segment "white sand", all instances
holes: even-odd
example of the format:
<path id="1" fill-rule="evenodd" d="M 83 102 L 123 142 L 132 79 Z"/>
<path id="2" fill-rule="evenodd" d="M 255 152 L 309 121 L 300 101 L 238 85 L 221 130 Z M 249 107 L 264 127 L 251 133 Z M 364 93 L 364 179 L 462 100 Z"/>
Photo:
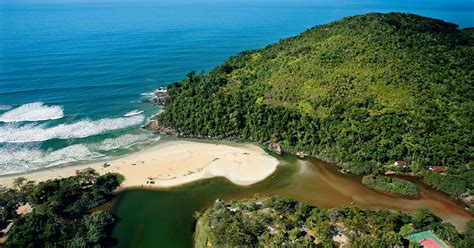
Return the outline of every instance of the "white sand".
<path id="1" fill-rule="evenodd" d="M 74 166 L 51 168 L 39 171 L 0 177 L 0 185 L 11 186 L 14 179 L 20 176 L 36 182 L 52 179 L 73 176 L 76 170 L 84 169 L 89 167 L 94 169 L 101 174 L 109 172 L 122 174 L 126 178 L 121 187 L 172 187 L 207 178 L 222 176 L 239 185 L 249 185 L 259 182 L 272 174 L 277 168 L 278 160 L 268 154 L 258 146 L 249 144 L 237 146 L 203 143 L 187 141 L 166 141 L 140 151 L 109 162 L 110 166 L 102 169 L 102 163 L 94 163 Z M 154 184 L 146 183 L 153 180 Z"/>

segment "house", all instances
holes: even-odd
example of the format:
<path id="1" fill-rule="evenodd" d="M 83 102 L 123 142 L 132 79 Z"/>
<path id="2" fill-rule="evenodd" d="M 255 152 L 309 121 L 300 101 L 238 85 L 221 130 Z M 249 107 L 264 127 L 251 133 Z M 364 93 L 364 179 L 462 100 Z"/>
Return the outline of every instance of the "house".
<path id="1" fill-rule="evenodd" d="M 33 209 L 29 203 L 27 201 L 27 203 L 20 205 L 16 210 L 17 215 L 18 215 L 22 216 L 32 212 L 33 210 Z"/>
<path id="2" fill-rule="evenodd" d="M 13 225 L 13 221 L 11 221 L 4 229 L 0 230 L 0 234 L 1 233 L 4 235 L 2 236 L 6 236 L 11 229 Z"/>
<path id="3" fill-rule="evenodd" d="M 396 166 L 405 167 L 407 166 L 407 162 L 405 161 L 401 161 L 403 160 L 399 161 L 395 161 L 394 165 Z"/>
<path id="4" fill-rule="evenodd" d="M 0 247 L 2 247 L 2 245 L 6 242 L 8 233 L 11 229 L 13 225 L 13 221 L 12 221 L 2 230 L 0 230 Z"/>
<path id="5" fill-rule="evenodd" d="M 428 168 L 431 170 L 437 172 L 443 172 L 447 170 L 447 168 L 448 167 L 439 165 L 437 166 L 432 166 Z"/>

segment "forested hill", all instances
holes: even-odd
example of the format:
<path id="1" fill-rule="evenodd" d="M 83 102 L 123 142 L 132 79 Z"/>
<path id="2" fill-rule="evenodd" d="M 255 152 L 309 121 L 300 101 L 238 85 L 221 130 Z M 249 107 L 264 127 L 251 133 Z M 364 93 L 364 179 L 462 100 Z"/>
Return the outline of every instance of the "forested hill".
<path id="1" fill-rule="evenodd" d="M 376 172 L 383 165 L 399 160 L 405 160 L 414 166 L 415 170 L 421 170 L 427 165 L 445 165 L 449 168 L 447 173 L 463 180 L 464 188 L 472 188 L 473 172 L 468 166 L 473 156 L 474 62 L 474 40 L 472 29 L 460 30 L 457 25 L 416 15 L 399 13 L 381 14 L 375 13 L 344 18 L 339 21 L 312 28 L 297 36 L 282 40 L 263 49 L 244 52 L 229 59 L 207 74 L 190 73 L 185 81 L 169 85 L 165 111 L 159 118 L 160 125 L 190 135 L 201 135 L 278 142 L 288 151 L 303 151 L 321 158 L 352 162 L 352 166 L 366 173 Z"/>

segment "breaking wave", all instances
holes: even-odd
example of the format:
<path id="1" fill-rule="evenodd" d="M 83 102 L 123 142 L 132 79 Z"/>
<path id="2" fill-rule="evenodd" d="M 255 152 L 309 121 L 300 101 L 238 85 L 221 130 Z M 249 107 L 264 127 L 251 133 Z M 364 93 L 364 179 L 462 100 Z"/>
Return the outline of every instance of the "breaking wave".
<path id="1" fill-rule="evenodd" d="M 29 121 L 27 122 L 38 121 L 51 120 L 60 119 L 64 117 L 63 108 L 59 106 L 48 106 L 41 102 L 34 102 L 32 103 L 24 104 L 18 107 L 4 113 L 0 115 L 0 122 L 22 122 Z"/>
<path id="2" fill-rule="evenodd" d="M 155 93 L 153 92 L 143 92 L 145 93 L 141 93 L 140 95 L 146 97 L 151 97 L 155 96 Z"/>
<path id="3" fill-rule="evenodd" d="M 78 161 L 88 160 L 96 158 L 104 157 L 105 156 L 99 153 L 93 152 L 83 144 L 78 144 L 76 145 L 72 145 L 52 152 L 48 153 L 44 156 L 43 160 L 48 163 L 49 166 L 66 163 Z"/>
<path id="4" fill-rule="evenodd" d="M 134 110 L 132 111 L 131 111 L 123 115 L 124 117 L 128 117 L 136 115 L 138 115 L 144 112 L 145 111 Z"/>
<path id="5" fill-rule="evenodd" d="M 129 149 L 136 145 L 145 145 L 159 140 L 160 136 L 155 136 L 150 133 L 142 134 L 125 134 L 114 138 L 110 138 L 94 143 L 75 144 L 56 150 L 42 150 L 39 143 L 8 143 L 0 147 L 0 175 L 13 173 L 48 167 L 77 162 L 91 162 L 100 159 L 106 159 L 111 158 L 106 153 L 113 150 L 120 149 Z"/>
<path id="6" fill-rule="evenodd" d="M 40 147 L 22 146 L 8 146 L 0 148 L 0 174 L 4 174 L 27 171 L 28 170 L 40 168 L 46 166 L 52 166 L 79 161 L 86 161 L 100 158 L 105 156 L 97 152 L 93 152 L 83 144 L 76 144 L 78 145 L 73 145 L 54 151 L 41 151 Z"/>
<path id="7" fill-rule="evenodd" d="M 13 107 L 9 105 L 0 105 L 0 111 L 4 111 L 9 110 Z"/>
<path id="8" fill-rule="evenodd" d="M 108 138 L 102 141 L 96 148 L 97 150 L 104 151 L 108 151 L 117 149 L 122 148 L 128 148 L 132 146 L 133 145 L 143 142 L 150 141 L 150 136 L 148 135 L 142 134 L 144 135 L 138 135 L 126 134 L 115 138 Z"/>
<path id="9" fill-rule="evenodd" d="M 60 139 L 83 138 L 115 130 L 123 129 L 129 127 L 138 125 L 144 123 L 145 118 L 142 114 L 129 117 L 113 118 L 107 118 L 96 120 L 83 120 L 70 124 L 62 124 L 51 127 L 45 127 L 44 125 L 32 124 L 19 126 L 11 124 L 0 127 L 0 143 L 19 143 L 45 141 L 52 139 Z"/>

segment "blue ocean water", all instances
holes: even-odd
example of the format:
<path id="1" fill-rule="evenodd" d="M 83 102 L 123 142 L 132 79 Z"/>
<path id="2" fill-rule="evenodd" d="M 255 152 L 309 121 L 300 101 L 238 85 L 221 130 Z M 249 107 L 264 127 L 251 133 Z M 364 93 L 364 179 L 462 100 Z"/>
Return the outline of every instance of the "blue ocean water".
<path id="1" fill-rule="evenodd" d="M 136 150 L 157 141 L 160 137 L 139 129 L 159 109 L 141 102 L 153 89 L 181 79 L 191 70 L 209 70 L 224 61 L 227 57 L 244 50 L 259 48 L 283 38 L 297 34 L 313 26 L 336 20 L 345 16 L 373 12 L 384 12 L 397 11 L 415 13 L 456 23 L 463 27 L 472 26 L 474 13 L 472 3 L 430 6 L 425 3 L 415 5 L 375 4 L 371 1 L 366 3 L 329 5 L 324 1 L 272 4 L 271 0 L 260 4 L 249 2 L 240 4 L 236 1 L 229 3 L 182 3 L 178 4 L 155 2 L 82 2 L 64 3 L 60 1 L 47 3 L 1 0 L 0 5 L 0 175 L 67 163 L 106 159 Z M 138 115 L 126 116 L 129 111 L 145 111 Z"/>

